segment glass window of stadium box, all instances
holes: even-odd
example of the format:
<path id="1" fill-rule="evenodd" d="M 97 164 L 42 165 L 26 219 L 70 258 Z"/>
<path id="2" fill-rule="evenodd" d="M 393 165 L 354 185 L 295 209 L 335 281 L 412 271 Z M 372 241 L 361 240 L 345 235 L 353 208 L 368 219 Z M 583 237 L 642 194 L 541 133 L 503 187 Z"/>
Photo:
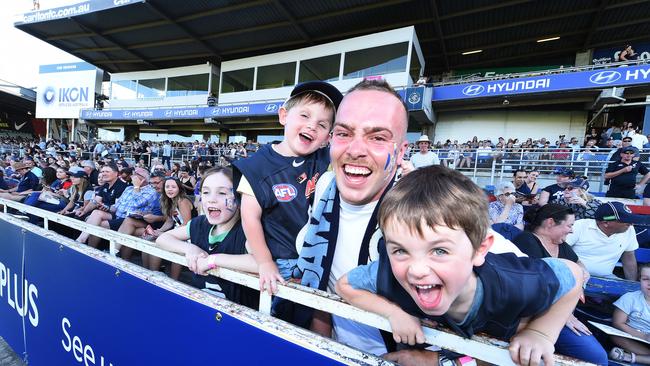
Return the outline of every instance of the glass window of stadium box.
<path id="1" fill-rule="evenodd" d="M 346 52 L 344 68 L 344 79 L 361 78 L 369 76 L 383 75 L 393 73 L 405 72 L 407 66 L 408 42 L 394 44 L 364 49 L 356 51 Z"/>
<path id="2" fill-rule="evenodd" d="M 284 87 L 285 86 L 291 86 L 295 85 L 295 80 L 296 62 L 291 62 L 289 63 L 285 63 L 258 67 L 256 83 L 256 90 Z"/>
<path id="3" fill-rule="evenodd" d="M 409 72 L 412 82 L 415 83 L 419 78 L 421 74 L 422 68 L 416 49 L 412 45 L 411 50 L 411 52 L 409 68 Z"/>
<path id="4" fill-rule="evenodd" d="M 137 88 L 137 99 L 160 98 L 165 96 L 165 78 L 159 78 L 157 79 L 153 79 L 139 80 Z"/>
<path id="5" fill-rule="evenodd" d="M 195 95 L 208 95 L 209 74 L 205 74 L 191 75 L 183 76 L 169 77 L 166 96 L 169 97 L 188 96 Z"/>
<path id="6" fill-rule="evenodd" d="M 118 80 L 116 81 L 112 81 L 111 86 L 111 99 L 136 99 L 137 80 Z"/>
<path id="7" fill-rule="evenodd" d="M 244 91 L 249 91 L 253 90 L 254 68 L 249 68 L 245 69 L 235 70 L 222 73 L 222 80 L 221 93 L 237 92 Z"/>
<path id="8" fill-rule="evenodd" d="M 299 82 L 304 82 L 314 80 L 318 80 L 330 82 L 339 80 L 340 62 L 341 54 L 327 56 L 300 61 L 299 78 Z"/>

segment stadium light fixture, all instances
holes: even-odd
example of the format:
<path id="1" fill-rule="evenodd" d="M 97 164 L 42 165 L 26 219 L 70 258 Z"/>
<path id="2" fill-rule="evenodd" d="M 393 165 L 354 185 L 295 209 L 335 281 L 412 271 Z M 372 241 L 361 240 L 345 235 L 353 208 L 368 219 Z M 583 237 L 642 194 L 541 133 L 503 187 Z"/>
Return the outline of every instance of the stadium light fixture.
<path id="1" fill-rule="evenodd" d="M 483 52 L 483 50 L 482 50 L 478 49 L 480 50 L 476 50 L 464 52 L 463 51 L 462 55 L 467 55 L 479 53 Z"/>
<path id="2" fill-rule="evenodd" d="M 554 37 L 553 37 L 542 39 L 537 40 L 536 42 L 539 43 L 558 40 L 561 38 L 558 36 Z"/>

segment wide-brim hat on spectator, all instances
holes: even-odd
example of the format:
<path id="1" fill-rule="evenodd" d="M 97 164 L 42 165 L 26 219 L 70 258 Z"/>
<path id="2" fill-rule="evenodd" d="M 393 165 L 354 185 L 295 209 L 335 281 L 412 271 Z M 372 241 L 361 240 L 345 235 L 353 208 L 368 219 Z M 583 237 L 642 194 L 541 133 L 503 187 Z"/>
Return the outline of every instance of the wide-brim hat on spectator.
<path id="1" fill-rule="evenodd" d="M 589 189 L 590 185 L 588 180 L 583 177 L 579 177 L 574 179 L 567 182 L 559 183 L 558 185 L 563 188 L 568 187 L 566 186 L 571 186 L 575 188 L 580 188 L 586 191 Z"/>
<path id="2" fill-rule="evenodd" d="M 597 209 L 594 216 L 597 221 L 615 221 L 637 225 L 650 226 L 650 216 L 633 214 L 631 210 L 624 203 L 612 201 L 601 204 Z"/>
<path id="3" fill-rule="evenodd" d="M 560 175 L 570 177 L 575 177 L 575 174 L 573 170 L 569 168 L 556 168 L 553 173 L 557 175 Z"/>
<path id="4" fill-rule="evenodd" d="M 71 177 L 80 178 L 88 178 L 87 174 L 82 170 L 80 171 L 76 171 L 70 174 Z"/>
<path id="5" fill-rule="evenodd" d="M 297 85 L 292 91 L 289 98 L 290 99 L 304 93 L 309 92 L 315 92 L 320 94 L 326 97 L 333 105 L 335 110 L 338 109 L 343 97 L 340 91 L 334 86 L 326 82 L 322 81 L 309 81 Z"/>
<path id="6" fill-rule="evenodd" d="M 430 142 L 428 135 L 422 135 L 416 142 L 416 144 L 419 144 L 421 142 L 428 142 L 426 143 L 431 144 L 431 140 Z"/>
<path id="7" fill-rule="evenodd" d="M 25 164 L 21 162 L 15 162 L 13 166 L 14 171 L 18 171 L 22 169 L 29 169 L 29 167 Z"/>

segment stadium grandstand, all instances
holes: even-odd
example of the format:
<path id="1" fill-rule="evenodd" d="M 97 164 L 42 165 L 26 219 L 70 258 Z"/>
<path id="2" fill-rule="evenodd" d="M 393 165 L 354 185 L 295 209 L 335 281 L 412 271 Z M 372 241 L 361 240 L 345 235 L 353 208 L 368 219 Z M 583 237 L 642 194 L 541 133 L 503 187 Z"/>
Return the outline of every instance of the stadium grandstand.
<path id="1" fill-rule="evenodd" d="M 50 8 L 41 0 L 34 10 L 18 15 L 13 26 L 84 61 L 56 64 L 42 59 L 36 91 L 0 80 L 0 223 L 8 245 L 0 246 L 0 299 L 1 337 L 17 355 L 16 364 L 195 364 L 213 362 L 240 364 L 285 363 L 284 359 L 309 364 L 477 364 L 514 365 L 511 335 L 504 337 L 487 325 L 477 336 L 447 316 L 424 320 L 421 340 L 442 350 L 416 353 L 425 359 L 398 358 L 413 354 L 410 348 L 393 353 L 393 319 L 348 304 L 337 295 L 341 257 L 328 243 L 356 229 L 362 248 L 349 255 L 357 266 L 380 258 L 384 241 L 373 211 L 396 181 L 432 164 L 461 173 L 482 188 L 489 203 L 489 223 L 499 239 L 498 250 L 533 257 L 557 257 L 577 262 L 586 282 L 581 300 L 558 334 L 544 335 L 533 347 L 548 343 L 558 365 L 650 365 L 650 326 L 624 311 L 622 297 L 637 294 L 650 305 L 650 170 L 650 1 L 628 0 L 459 0 L 312 1 L 280 0 L 215 1 L 95 0 Z M 331 167 L 270 183 L 272 205 L 266 206 L 257 189 L 272 180 L 263 171 L 273 169 L 267 154 L 275 154 L 298 172 L 316 157 L 281 153 L 290 129 L 281 117 L 301 86 L 313 81 L 326 82 L 351 99 L 358 83 L 391 84 L 406 110 L 406 142 L 401 146 L 395 134 L 376 174 L 370 167 L 337 168 L 337 130 L 330 135 Z M 365 191 L 378 188 L 364 228 L 342 229 L 330 222 L 331 204 L 355 208 L 368 205 L 347 201 L 346 184 Z M 281 282 L 281 257 L 271 271 L 250 246 L 256 234 L 270 247 L 273 235 L 285 235 L 295 242 L 291 281 Z M 359 322 L 382 337 L 381 353 L 353 327 L 344 329 L 340 320 Z M 298 207 L 275 224 L 278 202 L 298 204 L 305 194 L 305 222 L 296 222 Z M 314 236 L 325 245 L 322 261 L 313 255 Z M 318 310 L 304 330 L 303 306 Z M 328 90 L 311 86 L 331 104 L 339 106 Z M 308 283 L 309 271 L 317 272 L 320 284 Z M 527 239 L 540 244 L 539 253 L 525 246 Z M 549 287 L 562 285 L 555 271 Z M 251 231 L 251 216 L 262 231 Z M 319 184 L 326 175 L 337 184 Z M 589 248 L 595 242 L 613 247 Z M 538 310 L 531 323 L 544 318 Z M 286 310 L 281 299 L 294 301 Z M 302 142 L 316 138 L 299 134 Z M 375 174 L 387 175 L 374 184 Z M 317 231 L 327 222 L 326 234 Z"/>

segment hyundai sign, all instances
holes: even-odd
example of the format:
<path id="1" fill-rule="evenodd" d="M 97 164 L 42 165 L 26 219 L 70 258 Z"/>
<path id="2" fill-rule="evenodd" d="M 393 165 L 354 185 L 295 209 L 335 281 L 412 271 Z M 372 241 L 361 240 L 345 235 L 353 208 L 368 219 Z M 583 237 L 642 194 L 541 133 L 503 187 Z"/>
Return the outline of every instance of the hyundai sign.
<path id="1" fill-rule="evenodd" d="M 36 101 L 36 118 L 78 118 L 80 109 L 87 108 L 92 108 L 94 105 L 95 93 L 101 82 L 101 74 L 93 65 L 84 62 L 50 65 L 41 65 L 39 69 L 39 82 Z"/>
<path id="2" fill-rule="evenodd" d="M 593 89 L 649 83 L 650 79 L 650 65 L 638 65 L 640 66 L 619 67 L 589 71 L 544 75 L 533 77 L 522 78 L 504 79 L 474 83 L 435 87 L 433 91 L 433 102 L 441 101 L 500 96 L 510 96 L 524 94 L 582 89 Z"/>

